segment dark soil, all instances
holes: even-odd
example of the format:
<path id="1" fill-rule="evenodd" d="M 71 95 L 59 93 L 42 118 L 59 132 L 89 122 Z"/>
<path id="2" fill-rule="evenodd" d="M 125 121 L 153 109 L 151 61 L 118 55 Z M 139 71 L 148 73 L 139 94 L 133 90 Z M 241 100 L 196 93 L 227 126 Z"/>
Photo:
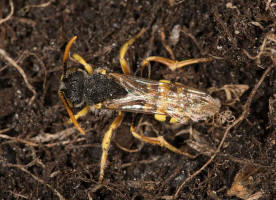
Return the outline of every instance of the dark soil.
<path id="1" fill-rule="evenodd" d="M 0 56 L 0 199 L 174 199 L 214 199 L 274 199 L 276 195 L 276 152 L 275 148 L 276 118 L 276 74 L 275 65 L 276 35 L 276 6 L 274 1 L 218 1 L 194 0 L 176 1 L 170 0 L 120 1 L 100 0 L 81 1 L 33 0 L 25 1 L 13 0 L 14 11 L 8 20 L 0 24 L 0 48 L 7 53 Z M 139 32 L 142 28 L 148 29 L 128 51 L 127 58 L 134 72 L 139 71 L 139 64 L 145 58 L 152 55 L 172 57 L 162 43 L 160 33 L 165 33 L 165 43 L 170 46 L 177 60 L 212 56 L 214 61 L 188 66 L 173 72 L 166 67 L 155 63 L 151 64 L 151 79 L 167 79 L 210 92 L 222 102 L 221 114 L 231 110 L 231 116 L 239 121 L 232 122 L 228 119 L 223 123 L 208 121 L 175 126 L 155 121 L 152 115 L 142 115 L 126 114 L 124 121 L 112 139 L 103 185 L 98 184 L 101 143 L 104 133 L 116 115 L 116 113 L 107 116 L 105 112 L 91 113 L 79 121 L 87 133 L 83 136 L 71 125 L 66 123 L 68 116 L 64 107 L 57 94 L 60 80 L 62 59 L 65 45 L 76 34 L 78 38 L 71 50 L 83 56 L 89 64 L 122 73 L 118 59 L 120 47 L 132 36 Z M 199 157 L 192 159 L 178 155 L 158 146 L 147 144 L 141 147 L 140 142 L 129 134 L 129 125 L 133 122 L 146 124 L 139 129 L 150 136 L 162 135 L 171 143 L 181 149 L 189 148 L 190 153 L 200 153 Z M 14 59 L 25 73 L 29 82 L 37 94 L 32 102 L 33 93 L 27 86 L 22 76 L 7 57 Z M 5 19 L 11 11 L 10 0 L 2 0 L 0 4 L 0 18 Z M 199 173 L 190 177 L 209 160 L 219 145 L 224 135 L 227 137 L 215 158 Z M 188 133 L 180 134 L 186 129 L 192 129 L 198 136 L 194 143 L 188 141 Z M 218 89 L 231 84 L 236 91 L 227 99 L 225 91 Z M 134 153 L 123 151 L 119 146 L 131 149 L 142 148 Z M 241 92 L 239 83 L 249 87 L 247 91 Z M 184 187 L 178 188 L 185 180 Z M 76 63 L 69 60 L 71 66 Z M 175 34 L 176 40 L 170 39 Z"/>

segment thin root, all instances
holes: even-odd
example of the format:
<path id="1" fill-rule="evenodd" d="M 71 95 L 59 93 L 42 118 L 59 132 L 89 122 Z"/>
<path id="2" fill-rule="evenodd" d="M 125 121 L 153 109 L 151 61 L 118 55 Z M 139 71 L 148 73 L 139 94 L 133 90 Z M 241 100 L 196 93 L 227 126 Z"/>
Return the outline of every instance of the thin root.
<path id="1" fill-rule="evenodd" d="M 3 22 L 4 23 L 9 20 L 12 16 L 14 12 L 14 5 L 12 0 L 9 0 L 9 4 L 11 9 L 9 15 L 6 17 L 2 19 L 0 19 L 0 26 Z"/>
<path id="2" fill-rule="evenodd" d="M 0 55 L 2 55 L 7 62 L 8 62 L 17 69 L 17 70 L 21 75 L 23 78 L 25 83 L 29 90 L 31 90 L 33 94 L 33 96 L 29 102 L 29 104 L 30 106 L 33 102 L 37 94 L 34 88 L 29 82 L 27 77 L 23 69 L 10 57 L 9 56 L 6 52 L 5 50 L 1 49 L 0 50 Z"/>
<path id="3" fill-rule="evenodd" d="M 118 148 L 119 148 L 124 151 L 131 153 L 135 153 L 140 151 L 140 148 L 134 149 L 129 149 L 125 147 L 124 147 L 121 145 L 115 140 L 114 141 L 114 142 Z"/>
<path id="4" fill-rule="evenodd" d="M 42 179 L 41 179 L 30 172 L 22 165 L 19 165 L 7 163 L 8 168 L 9 167 L 16 168 L 28 174 L 29 175 L 35 180 L 41 184 L 44 185 L 54 192 L 59 198 L 61 200 L 65 200 L 65 198 L 54 188 L 49 184 L 47 183 Z"/>

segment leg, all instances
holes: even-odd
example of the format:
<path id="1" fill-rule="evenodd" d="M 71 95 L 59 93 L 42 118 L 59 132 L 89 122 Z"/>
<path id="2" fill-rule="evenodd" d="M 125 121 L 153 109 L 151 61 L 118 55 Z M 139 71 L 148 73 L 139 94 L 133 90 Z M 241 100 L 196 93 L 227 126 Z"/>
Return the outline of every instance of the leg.
<path id="1" fill-rule="evenodd" d="M 207 58 L 197 58 L 181 61 L 177 61 L 162 57 L 156 56 L 151 56 L 145 59 L 144 59 L 141 65 L 141 70 L 143 71 L 145 67 L 149 65 L 149 62 L 153 61 L 161 63 L 165 65 L 170 68 L 170 70 L 174 71 L 175 70 L 179 68 L 181 68 L 188 65 L 205 62 L 209 62 L 213 60 L 211 57 Z"/>
<path id="2" fill-rule="evenodd" d="M 89 112 L 90 108 L 89 106 L 86 106 L 76 114 L 75 113 L 74 117 L 77 121 L 77 119 L 84 116 Z M 68 123 L 72 123 L 72 120 L 70 119 L 69 118 Z"/>
<path id="3" fill-rule="evenodd" d="M 121 112 L 119 112 L 119 114 L 115 119 L 110 126 L 108 130 L 105 134 L 102 143 L 102 155 L 101 159 L 100 170 L 99 182 L 100 184 L 103 180 L 104 174 L 104 169 L 105 167 L 108 154 L 108 152 L 110 144 L 113 131 L 118 127 L 119 127 L 123 119 L 123 113 Z"/>
<path id="4" fill-rule="evenodd" d="M 144 27 L 138 34 L 133 37 L 122 46 L 120 50 L 120 62 L 123 73 L 129 75 L 131 72 L 130 68 L 125 58 L 124 58 L 127 51 L 130 45 L 131 45 L 136 41 L 134 40 L 138 39 L 145 31 Z"/>
<path id="5" fill-rule="evenodd" d="M 131 124 L 130 131 L 134 137 L 142 141 L 147 143 L 159 145 L 159 146 L 164 147 L 175 153 L 181 154 L 186 156 L 190 158 L 194 158 L 198 156 L 196 155 L 192 155 L 186 152 L 181 151 L 167 142 L 164 138 L 163 136 L 153 137 L 149 137 L 138 134 L 135 130 L 134 126 L 132 125 Z"/>

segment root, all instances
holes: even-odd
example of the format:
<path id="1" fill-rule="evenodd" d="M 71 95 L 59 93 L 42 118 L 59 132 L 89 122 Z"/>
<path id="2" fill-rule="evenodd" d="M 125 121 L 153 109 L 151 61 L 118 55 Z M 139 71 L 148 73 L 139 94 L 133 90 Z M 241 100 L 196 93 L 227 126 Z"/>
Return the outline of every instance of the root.
<path id="1" fill-rule="evenodd" d="M 17 70 L 21 75 L 22 76 L 27 87 L 33 94 L 33 95 L 30 101 L 29 100 L 29 105 L 31 105 L 36 97 L 37 94 L 34 88 L 29 82 L 26 74 L 22 68 L 7 54 L 5 50 L 1 49 L 0 50 L 0 55 L 2 55 L 7 62 L 8 62 L 17 69 Z"/>
<path id="2" fill-rule="evenodd" d="M 0 19 L 0 25 L 6 22 L 11 19 L 12 15 L 13 17 L 14 9 L 14 5 L 12 0 L 9 0 L 10 8 L 11 9 L 10 12 L 7 17 L 6 17 L 2 19 Z"/>

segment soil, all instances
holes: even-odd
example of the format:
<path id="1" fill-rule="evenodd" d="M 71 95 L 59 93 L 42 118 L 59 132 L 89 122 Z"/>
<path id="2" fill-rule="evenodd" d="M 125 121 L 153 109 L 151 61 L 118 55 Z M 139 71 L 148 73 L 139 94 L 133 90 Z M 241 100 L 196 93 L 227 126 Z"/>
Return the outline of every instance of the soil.
<path id="1" fill-rule="evenodd" d="M 39 0 L 19 1 L 5 0 L 0 2 L 0 126 L 0 199 L 197 199 L 273 199 L 276 195 L 276 150 L 275 146 L 276 120 L 276 56 L 276 6 L 274 1 L 227 1 L 193 0 L 179 1 L 175 0 L 115 1 L 105 0 L 75 1 Z M 152 115 L 147 115 L 126 113 L 124 121 L 116 131 L 112 139 L 103 184 L 98 184 L 102 137 L 117 113 L 91 112 L 79 121 L 87 135 L 81 135 L 73 125 L 66 123 L 68 115 L 57 93 L 60 81 L 62 58 L 66 43 L 75 35 L 79 36 L 70 51 L 78 53 L 89 63 L 112 71 L 121 73 L 119 58 L 120 47 L 143 28 L 147 30 L 130 48 L 126 56 L 133 72 L 139 75 L 139 67 L 142 60 L 149 56 L 159 56 L 181 60 L 193 58 L 212 57 L 213 61 L 188 66 L 172 71 L 166 66 L 155 63 L 151 63 L 151 80 L 169 79 L 210 93 L 221 101 L 220 117 L 199 122 L 182 125 L 172 125 L 155 121 Z M 148 136 L 163 136 L 172 144 L 178 148 L 198 155 L 194 160 L 155 145 L 143 144 L 132 136 L 128 129 L 132 122 L 137 130 Z M 76 62 L 69 60 L 69 66 L 76 66 Z M 138 150 L 134 152 L 127 152 L 126 149 Z M 166 37 L 162 41 L 162 33 Z"/>

